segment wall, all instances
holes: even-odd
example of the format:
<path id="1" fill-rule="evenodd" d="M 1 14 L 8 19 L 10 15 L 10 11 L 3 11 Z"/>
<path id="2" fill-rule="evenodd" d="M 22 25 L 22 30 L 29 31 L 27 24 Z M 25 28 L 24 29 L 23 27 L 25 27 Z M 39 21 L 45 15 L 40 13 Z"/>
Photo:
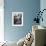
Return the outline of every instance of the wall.
<path id="1" fill-rule="evenodd" d="M 3 1 L 5 0 L 0 0 L 0 42 L 4 41 L 4 2 Z M 0 46 L 1 46 L 1 45 L 0 44 Z"/>
<path id="2" fill-rule="evenodd" d="M 8 41 L 17 41 L 21 38 L 25 36 L 30 30 L 31 32 L 32 26 L 32 21 L 34 18 L 35 16 L 36 18 L 36 14 L 35 13 L 39 11 L 40 7 L 40 0 L 4 0 L 4 39 Z M 12 24 L 12 12 L 19 12 L 20 11 L 24 12 L 24 25 L 21 27 L 13 27 Z"/>
<path id="3" fill-rule="evenodd" d="M 46 11 L 44 11 L 42 16 L 43 18 L 43 23 L 41 20 L 40 25 L 41 25 L 46 27 L 46 19 L 45 21 L 46 17 Z M 41 0 L 40 3 L 40 7 L 41 11 L 44 9 L 46 9 L 46 0 Z"/>

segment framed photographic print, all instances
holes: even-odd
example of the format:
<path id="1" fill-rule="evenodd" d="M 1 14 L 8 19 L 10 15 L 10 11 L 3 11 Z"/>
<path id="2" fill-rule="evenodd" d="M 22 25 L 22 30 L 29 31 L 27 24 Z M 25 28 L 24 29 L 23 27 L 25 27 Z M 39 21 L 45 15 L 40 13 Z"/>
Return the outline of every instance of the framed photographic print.
<path id="1" fill-rule="evenodd" d="M 12 26 L 23 26 L 23 12 L 12 12 Z"/>

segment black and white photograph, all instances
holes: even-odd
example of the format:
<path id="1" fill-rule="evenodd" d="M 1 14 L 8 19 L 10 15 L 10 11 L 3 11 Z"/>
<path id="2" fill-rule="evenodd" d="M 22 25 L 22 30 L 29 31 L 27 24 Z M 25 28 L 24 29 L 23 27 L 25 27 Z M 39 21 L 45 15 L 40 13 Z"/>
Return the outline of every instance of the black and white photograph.
<path id="1" fill-rule="evenodd" d="M 12 26 L 23 26 L 23 12 L 12 12 Z"/>

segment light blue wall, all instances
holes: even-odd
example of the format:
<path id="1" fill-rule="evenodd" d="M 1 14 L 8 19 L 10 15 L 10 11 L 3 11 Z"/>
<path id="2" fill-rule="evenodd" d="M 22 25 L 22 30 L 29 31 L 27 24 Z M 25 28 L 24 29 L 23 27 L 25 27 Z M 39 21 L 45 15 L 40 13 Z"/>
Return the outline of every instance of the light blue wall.
<path id="1" fill-rule="evenodd" d="M 40 9 L 40 0 L 4 0 L 4 34 L 5 38 L 4 36 L 5 40 L 10 41 L 17 41 L 21 38 L 25 36 L 30 30 L 31 32 L 32 24 L 32 20 L 35 16 L 36 18 L 36 16 L 35 12 L 40 11 L 37 9 Z M 12 24 L 12 12 L 17 12 L 15 11 L 20 12 L 18 11 L 23 12 L 24 12 L 24 26 L 22 27 L 13 27 Z"/>
<path id="2" fill-rule="evenodd" d="M 43 16 L 43 21 L 44 22 L 40 21 L 40 25 L 45 26 L 46 28 L 46 10 L 43 12 L 42 18 Z M 40 3 L 40 10 L 43 11 L 41 10 L 46 9 L 46 4 L 46 0 L 41 0 Z"/>

